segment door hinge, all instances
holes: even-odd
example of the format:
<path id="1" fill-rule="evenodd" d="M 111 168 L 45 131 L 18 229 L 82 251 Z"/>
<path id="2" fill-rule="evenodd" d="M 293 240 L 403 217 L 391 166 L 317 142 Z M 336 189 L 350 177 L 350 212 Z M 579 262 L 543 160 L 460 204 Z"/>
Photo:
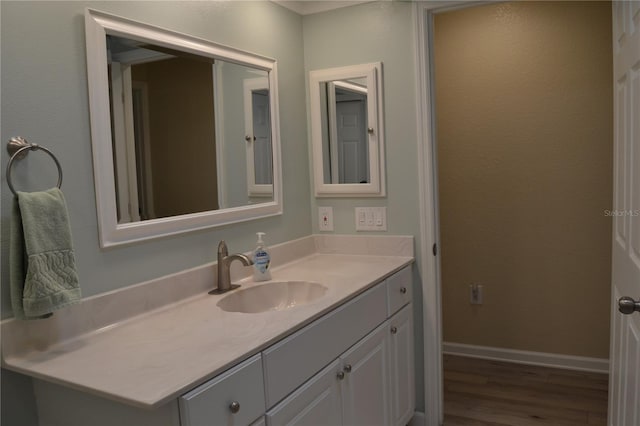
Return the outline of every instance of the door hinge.
<path id="1" fill-rule="evenodd" d="M 434 256 L 437 256 L 438 252 L 437 245 L 435 242 L 432 247 L 432 251 Z"/>

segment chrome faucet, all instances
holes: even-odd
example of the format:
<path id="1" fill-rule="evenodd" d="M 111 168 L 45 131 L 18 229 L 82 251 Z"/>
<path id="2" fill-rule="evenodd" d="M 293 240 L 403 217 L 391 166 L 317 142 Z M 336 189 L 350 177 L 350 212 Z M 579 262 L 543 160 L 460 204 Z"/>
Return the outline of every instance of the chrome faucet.
<path id="1" fill-rule="evenodd" d="M 229 255 L 227 246 L 224 240 L 221 240 L 218 246 L 217 255 L 217 288 L 209 292 L 209 294 L 221 294 L 239 287 L 241 285 L 232 285 L 230 275 L 230 266 L 232 261 L 237 260 L 243 263 L 244 266 L 249 266 L 253 264 L 253 261 L 245 255 L 238 253 Z"/>

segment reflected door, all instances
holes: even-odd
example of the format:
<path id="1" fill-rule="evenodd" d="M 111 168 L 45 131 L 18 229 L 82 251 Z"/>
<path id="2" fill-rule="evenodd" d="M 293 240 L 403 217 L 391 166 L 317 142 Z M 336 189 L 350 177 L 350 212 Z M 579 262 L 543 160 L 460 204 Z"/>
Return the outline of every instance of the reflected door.
<path id="1" fill-rule="evenodd" d="M 339 176 L 339 183 L 368 183 L 368 170 L 366 120 L 366 98 L 360 100 L 336 101 L 337 140 Z"/>
<path id="2" fill-rule="evenodd" d="M 271 133 L 269 111 L 269 97 L 267 91 L 252 91 L 253 130 L 254 146 L 253 153 L 254 157 L 255 185 L 267 185 L 272 184 L 273 180 L 272 175 L 272 164 Z"/>

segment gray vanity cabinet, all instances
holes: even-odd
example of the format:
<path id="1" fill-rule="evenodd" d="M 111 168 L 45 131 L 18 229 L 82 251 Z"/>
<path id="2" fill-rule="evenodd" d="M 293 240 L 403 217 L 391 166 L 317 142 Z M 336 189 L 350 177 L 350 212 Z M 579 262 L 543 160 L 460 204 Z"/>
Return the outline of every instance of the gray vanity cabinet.
<path id="1" fill-rule="evenodd" d="M 414 398 L 412 313 L 410 303 L 362 339 L 347 351 L 273 408 L 267 412 L 267 426 L 324 425 L 405 426 L 413 415 L 415 404 Z"/>
<path id="2" fill-rule="evenodd" d="M 405 426 L 411 418 L 415 409 L 411 288 L 411 266 L 407 267 L 313 321 L 304 327 L 163 406 L 150 410 L 131 406 L 40 380 L 34 380 L 40 426 L 193 426 L 218 425 L 235 426 L 328 425 Z"/>
<path id="3" fill-rule="evenodd" d="M 387 327 L 386 322 L 368 335 L 284 400 L 267 412 L 267 426 L 320 425 L 388 425 L 390 416 L 388 360 L 388 348 Z"/>
<path id="4" fill-rule="evenodd" d="M 384 284 L 379 284 L 303 328 L 263 351 L 267 407 L 272 407 L 323 368 L 338 357 L 386 319 L 386 290 Z"/>

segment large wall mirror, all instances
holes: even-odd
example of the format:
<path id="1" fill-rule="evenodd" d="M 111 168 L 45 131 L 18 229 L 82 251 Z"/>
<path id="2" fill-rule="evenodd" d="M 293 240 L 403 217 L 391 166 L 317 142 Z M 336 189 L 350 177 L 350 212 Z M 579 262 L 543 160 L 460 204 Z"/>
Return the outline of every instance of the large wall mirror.
<path id="1" fill-rule="evenodd" d="M 384 135 L 382 111 L 382 63 L 372 63 L 345 67 L 310 71 L 310 93 L 311 133 L 313 150 L 314 182 L 316 196 L 385 196 L 384 151 Z"/>
<path id="2" fill-rule="evenodd" d="M 272 59 L 252 54 L 204 40 L 97 11 L 88 9 L 85 15 L 94 171 L 101 246 L 105 247 L 278 214 L 282 213 L 276 61 Z"/>

